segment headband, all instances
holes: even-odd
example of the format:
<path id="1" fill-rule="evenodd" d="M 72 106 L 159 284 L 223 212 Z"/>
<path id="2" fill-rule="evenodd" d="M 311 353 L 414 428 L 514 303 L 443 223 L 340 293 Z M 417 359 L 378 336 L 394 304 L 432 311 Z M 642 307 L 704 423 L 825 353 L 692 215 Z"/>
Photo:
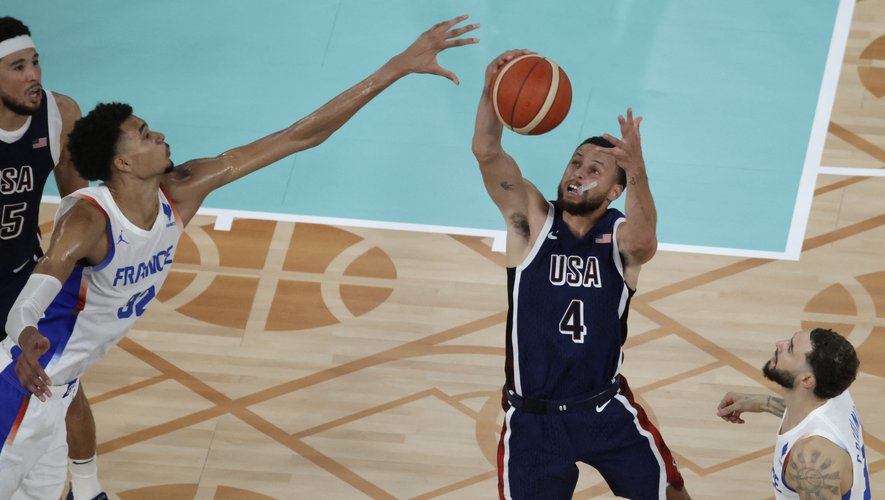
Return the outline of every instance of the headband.
<path id="1" fill-rule="evenodd" d="M 10 54 L 28 48 L 36 48 L 30 36 L 26 35 L 20 35 L 0 42 L 0 59 Z"/>

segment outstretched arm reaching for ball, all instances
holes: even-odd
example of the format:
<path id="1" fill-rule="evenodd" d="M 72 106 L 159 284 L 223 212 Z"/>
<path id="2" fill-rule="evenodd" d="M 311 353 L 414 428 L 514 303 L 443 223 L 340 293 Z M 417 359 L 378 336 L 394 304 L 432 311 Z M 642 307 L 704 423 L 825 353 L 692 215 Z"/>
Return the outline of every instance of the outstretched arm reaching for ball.
<path id="1" fill-rule="evenodd" d="M 433 74 L 447 78 L 458 84 L 459 80 L 455 74 L 439 65 L 437 55 L 446 49 L 477 43 L 477 38 L 457 38 L 478 28 L 477 24 L 455 27 L 469 16 L 464 15 L 436 24 L 422 34 L 406 49 L 392 58 L 371 75 L 325 104 L 312 113 L 284 129 L 245 145 L 228 151 L 216 157 L 189 161 L 168 175 L 163 184 L 176 205 L 183 222 L 187 223 L 196 212 L 203 200 L 211 191 L 294 153 L 314 147 L 322 143 L 376 96 L 400 78 L 413 73 Z"/>
<path id="2" fill-rule="evenodd" d="M 472 147 L 473 152 L 478 161 L 484 184 L 489 195 L 504 217 L 507 228 L 507 239 L 506 258 L 508 266 L 514 266 L 520 263 L 526 256 L 544 223 L 547 212 L 547 202 L 537 188 L 523 177 L 515 160 L 505 152 L 501 144 L 503 125 L 495 113 L 491 104 L 491 89 L 495 76 L 499 69 L 510 61 L 520 56 L 533 53 L 527 50 L 510 50 L 495 58 L 486 68 L 484 85 L 477 111 Z"/>
<path id="3" fill-rule="evenodd" d="M 625 171 L 627 180 L 625 208 L 626 220 L 617 231 L 618 247 L 625 260 L 625 279 L 634 286 L 639 267 L 651 259 L 657 250 L 656 226 L 657 216 L 655 204 L 650 190 L 641 146 L 640 127 L 642 117 L 634 117 L 632 108 L 628 108 L 625 116 L 619 114 L 618 119 L 621 135 L 620 139 L 608 134 L 602 136 L 613 144 L 613 148 L 596 147 L 597 151 L 614 157 L 620 167 Z"/>

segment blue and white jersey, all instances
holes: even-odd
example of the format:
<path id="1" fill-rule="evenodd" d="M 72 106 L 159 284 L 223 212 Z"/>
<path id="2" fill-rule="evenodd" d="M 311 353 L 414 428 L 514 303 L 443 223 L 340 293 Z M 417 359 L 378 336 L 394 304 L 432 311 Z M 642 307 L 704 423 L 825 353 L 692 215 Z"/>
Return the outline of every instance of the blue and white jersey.
<path id="1" fill-rule="evenodd" d="M 5 278 L 33 264 L 40 255 L 39 210 L 45 182 L 59 160 L 62 119 L 52 92 L 44 92 L 41 107 L 34 115 L 30 116 L 20 129 L 13 131 L 0 130 L 0 256 L 0 278 Z"/>
<path id="2" fill-rule="evenodd" d="M 39 331 L 51 341 L 51 348 L 39 360 L 55 386 L 76 380 L 93 364 L 102 358 L 128 331 L 154 298 L 168 275 L 183 226 L 172 204 L 162 190 L 158 190 L 159 208 L 155 222 L 149 230 L 141 229 L 128 221 L 117 206 L 108 188 L 101 186 L 83 188 L 63 199 L 56 216 L 56 221 L 80 200 L 86 200 L 101 210 L 106 216 L 110 249 L 104 261 L 92 267 L 76 267 L 38 324 Z M 7 338 L 2 345 L 15 360 L 21 350 Z"/>
<path id="3" fill-rule="evenodd" d="M 562 219 L 562 214 L 551 202 L 545 224 L 524 262 L 514 268 L 508 268 L 509 310 L 507 324 L 506 365 L 507 387 L 523 397 L 550 400 L 566 399 L 598 391 L 610 385 L 618 373 L 622 357 L 621 348 L 626 338 L 629 302 L 634 292 L 624 281 L 623 266 L 617 244 L 617 228 L 625 219 L 621 212 L 612 208 L 581 238 L 576 238 Z"/>
<path id="4" fill-rule="evenodd" d="M 812 436 L 821 436 L 837 445 L 851 455 L 853 466 L 853 482 L 851 490 L 843 496 L 843 500 L 852 499 L 869 500 L 871 496 L 868 467 L 866 460 L 862 426 L 854 403 L 848 389 L 840 395 L 829 400 L 823 405 L 810 412 L 798 425 L 788 431 L 778 434 L 777 443 L 774 452 L 772 471 L 772 479 L 776 500 L 796 499 L 800 498 L 794 489 L 784 482 L 784 469 L 789 460 L 792 449 L 797 441 Z M 788 415 L 785 411 L 781 426 Z"/>

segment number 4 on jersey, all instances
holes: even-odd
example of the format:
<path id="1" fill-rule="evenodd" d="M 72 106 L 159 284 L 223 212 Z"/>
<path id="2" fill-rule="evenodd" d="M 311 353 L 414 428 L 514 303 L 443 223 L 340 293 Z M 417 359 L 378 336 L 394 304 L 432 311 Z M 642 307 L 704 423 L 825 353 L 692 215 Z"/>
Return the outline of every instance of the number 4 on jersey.
<path id="1" fill-rule="evenodd" d="M 584 305 L 582 301 L 577 299 L 573 299 L 568 306 L 559 324 L 560 333 L 571 336 L 574 343 L 583 343 L 587 330 L 584 324 Z"/>

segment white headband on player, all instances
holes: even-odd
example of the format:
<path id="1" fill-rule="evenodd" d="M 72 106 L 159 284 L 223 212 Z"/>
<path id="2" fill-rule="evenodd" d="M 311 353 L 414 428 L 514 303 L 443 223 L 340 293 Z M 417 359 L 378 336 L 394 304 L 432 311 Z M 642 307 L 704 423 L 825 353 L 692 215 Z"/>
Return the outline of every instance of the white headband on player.
<path id="1" fill-rule="evenodd" d="M 0 42 L 0 59 L 12 53 L 29 48 L 36 48 L 30 36 L 26 35 L 21 35 Z"/>

